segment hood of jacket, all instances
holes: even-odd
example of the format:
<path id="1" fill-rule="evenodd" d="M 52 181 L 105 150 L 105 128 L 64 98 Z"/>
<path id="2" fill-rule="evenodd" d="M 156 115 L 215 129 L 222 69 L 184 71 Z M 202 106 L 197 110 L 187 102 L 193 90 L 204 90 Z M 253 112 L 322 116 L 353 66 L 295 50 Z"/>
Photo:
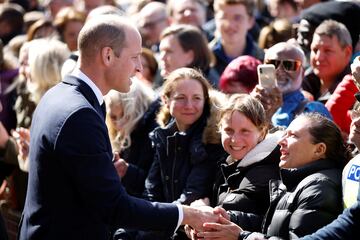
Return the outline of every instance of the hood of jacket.
<path id="1" fill-rule="evenodd" d="M 283 134 L 282 130 L 275 131 L 277 132 L 267 134 L 267 135 L 264 140 L 259 143 L 251 150 L 238 162 L 237 167 L 246 167 L 263 160 L 272 153 L 273 150 L 277 147 L 278 143 L 277 143 L 280 139 Z M 230 164 L 237 161 L 230 156 L 229 155 L 226 161 L 229 165 Z"/>

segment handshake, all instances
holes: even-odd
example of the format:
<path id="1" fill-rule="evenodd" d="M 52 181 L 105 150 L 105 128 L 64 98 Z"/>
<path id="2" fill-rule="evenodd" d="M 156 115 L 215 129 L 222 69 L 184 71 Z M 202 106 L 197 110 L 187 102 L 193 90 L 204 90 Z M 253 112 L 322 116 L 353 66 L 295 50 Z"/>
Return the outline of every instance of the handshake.
<path id="1" fill-rule="evenodd" d="M 183 206 L 184 214 L 183 224 L 185 225 L 185 229 L 187 236 L 191 239 L 199 239 L 203 238 L 210 239 L 225 239 L 230 240 L 232 239 L 237 240 L 240 234 L 243 230 L 237 225 L 229 220 L 229 216 L 223 208 L 219 207 L 214 208 L 207 206 L 193 207 Z"/>

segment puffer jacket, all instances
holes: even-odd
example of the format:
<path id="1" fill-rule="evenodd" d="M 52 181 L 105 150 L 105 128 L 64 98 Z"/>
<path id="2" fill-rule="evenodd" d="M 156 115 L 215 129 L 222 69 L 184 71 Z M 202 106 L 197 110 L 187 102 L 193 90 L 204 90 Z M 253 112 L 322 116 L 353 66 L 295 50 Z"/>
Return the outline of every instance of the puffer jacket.
<path id="1" fill-rule="evenodd" d="M 263 223 L 263 232 L 268 236 L 274 236 L 275 238 L 288 239 L 294 239 L 311 233 L 333 221 L 343 210 L 342 204 L 341 181 L 341 169 L 337 168 L 334 162 L 326 159 L 322 159 L 309 164 L 301 168 L 295 169 L 282 169 L 281 172 L 282 181 L 271 181 L 270 186 L 270 197 L 271 201 L 269 209 Z"/>
<path id="2" fill-rule="evenodd" d="M 204 119 L 201 119 L 185 133 L 178 132 L 175 121 L 173 121 L 165 128 L 159 128 L 155 129 L 151 137 L 155 147 L 155 158 L 153 164 L 150 169 L 148 177 L 145 183 L 145 197 L 152 201 L 173 202 L 178 202 L 184 204 L 189 204 L 195 200 L 210 196 L 211 184 L 213 181 L 216 160 L 224 154 L 221 144 L 211 144 L 203 145 L 201 133 L 204 126 Z"/>
<path id="3" fill-rule="evenodd" d="M 220 164 L 221 175 L 219 181 L 215 183 L 214 190 L 215 205 L 218 205 L 229 211 L 232 221 L 236 222 L 243 228 L 249 231 L 260 231 L 263 218 L 269 206 L 269 193 L 268 189 L 270 179 L 280 179 L 278 166 L 280 157 L 279 147 L 276 143 L 282 134 L 282 130 L 269 135 L 254 148 L 241 160 L 229 164 L 231 156 L 229 156 L 225 163 Z"/>

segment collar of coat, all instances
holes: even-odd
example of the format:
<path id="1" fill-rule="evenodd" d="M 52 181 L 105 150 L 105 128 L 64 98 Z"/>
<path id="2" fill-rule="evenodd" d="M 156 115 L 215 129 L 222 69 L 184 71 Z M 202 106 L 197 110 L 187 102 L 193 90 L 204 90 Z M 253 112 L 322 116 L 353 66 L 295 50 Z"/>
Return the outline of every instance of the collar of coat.
<path id="1" fill-rule="evenodd" d="M 320 171 L 326 170 L 329 169 L 335 169 L 337 168 L 335 162 L 328 159 L 320 159 L 299 168 L 285 169 L 281 169 L 280 172 L 281 179 L 286 188 L 291 190 L 292 189 L 300 183 L 304 178 Z M 341 170 L 340 168 L 339 171 Z"/>

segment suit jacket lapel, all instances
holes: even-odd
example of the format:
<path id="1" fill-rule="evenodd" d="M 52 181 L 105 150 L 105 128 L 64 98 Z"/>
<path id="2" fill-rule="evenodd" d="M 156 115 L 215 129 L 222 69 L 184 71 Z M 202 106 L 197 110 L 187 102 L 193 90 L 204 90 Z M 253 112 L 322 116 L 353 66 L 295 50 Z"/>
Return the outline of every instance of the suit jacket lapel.
<path id="1" fill-rule="evenodd" d="M 63 79 L 63 83 L 73 85 L 78 86 L 79 92 L 83 93 L 82 94 L 87 100 L 96 110 L 103 118 L 105 121 L 105 117 L 102 109 L 95 94 L 91 88 L 83 81 L 82 80 L 70 75 L 68 75 Z"/>

